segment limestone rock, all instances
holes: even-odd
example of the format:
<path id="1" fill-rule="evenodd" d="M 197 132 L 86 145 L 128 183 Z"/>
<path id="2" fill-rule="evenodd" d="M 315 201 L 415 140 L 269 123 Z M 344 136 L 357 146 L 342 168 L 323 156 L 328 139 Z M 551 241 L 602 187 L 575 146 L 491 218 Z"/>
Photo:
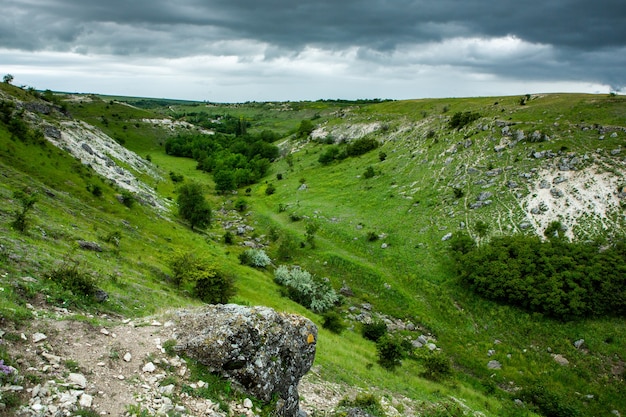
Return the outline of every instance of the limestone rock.
<path id="1" fill-rule="evenodd" d="M 569 365 L 569 361 L 563 356 L 560 354 L 553 354 L 552 356 L 555 361 L 560 365 L 562 366 L 566 366 Z"/>
<path id="2" fill-rule="evenodd" d="M 199 310 L 178 312 L 178 331 L 175 337 L 177 341 L 176 349 L 206 365 L 212 372 L 217 372 L 241 385 L 249 393 L 268 403 L 276 393 L 279 398 L 277 405 L 276 415 L 283 417 L 295 417 L 300 409 L 297 388 L 300 378 L 310 369 L 315 357 L 317 334 L 317 327 L 309 319 L 296 315 L 279 313 L 269 307 L 251 307 L 230 304 L 226 305 L 211 305 Z"/>

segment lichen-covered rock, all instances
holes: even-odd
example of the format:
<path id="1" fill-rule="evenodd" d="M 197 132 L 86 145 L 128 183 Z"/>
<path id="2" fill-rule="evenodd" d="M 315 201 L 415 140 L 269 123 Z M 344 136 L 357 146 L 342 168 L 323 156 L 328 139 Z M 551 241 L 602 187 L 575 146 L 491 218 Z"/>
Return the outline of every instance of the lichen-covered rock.
<path id="1" fill-rule="evenodd" d="M 211 371 L 219 373 L 241 385 L 249 393 L 264 401 L 269 402 L 278 394 L 277 415 L 283 417 L 295 417 L 300 409 L 297 388 L 300 378 L 310 369 L 315 357 L 317 334 L 317 327 L 309 319 L 296 315 L 279 313 L 269 307 L 251 307 L 229 304 L 207 306 L 199 310 L 184 310 L 178 313 L 178 327 L 175 337 L 177 341 L 176 349 L 206 365 Z"/>

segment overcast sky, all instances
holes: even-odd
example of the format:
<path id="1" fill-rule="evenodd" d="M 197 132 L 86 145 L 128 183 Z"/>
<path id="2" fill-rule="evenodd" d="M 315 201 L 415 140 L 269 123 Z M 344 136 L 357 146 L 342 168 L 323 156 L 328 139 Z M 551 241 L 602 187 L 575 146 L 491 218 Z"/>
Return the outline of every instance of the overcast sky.
<path id="1" fill-rule="evenodd" d="M 13 74 L 15 84 L 60 91 L 231 102 L 254 101 L 377 98 L 403 99 L 408 98 L 510 95 L 545 92 L 626 93 L 626 0 L 190 0 L 0 0 L 0 74 Z"/>

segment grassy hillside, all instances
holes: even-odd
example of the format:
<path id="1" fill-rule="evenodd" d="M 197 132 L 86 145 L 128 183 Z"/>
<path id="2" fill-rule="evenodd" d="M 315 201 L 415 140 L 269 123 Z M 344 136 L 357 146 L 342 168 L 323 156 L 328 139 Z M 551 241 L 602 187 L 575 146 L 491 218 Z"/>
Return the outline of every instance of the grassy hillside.
<path id="1" fill-rule="evenodd" d="M 540 234 L 553 219 L 565 224 L 572 239 L 623 237 L 624 219 L 618 194 L 624 184 L 621 145 L 625 137 L 626 101 L 622 97 L 564 94 L 517 97 L 423 100 L 375 103 L 333 102 L 216 104 L 157 101 L 93 96 L 62 97 L 70 116 L 57 111 L 37 114 L 29 124 L 35 128 L 44 122 L 57 127 L 70 117 L 88 122 L 159 168 L 160 178 L 132 171 L 166 200 L 176 199 L 176 185 L 167 177 L 170 171 L 204 184 L 215 216 L 210 229 L 194 233 L 172 212 L 158 213 L 141 203 L 127 207 L 117 199 L 122 190 L 50 143 L 25 143 L 13 137 L 6 125 L 0 126 L 0 162 L 2 166 L 0 210 L 0 282 L 4 289 L 0 304 L 3 324 L 31 319 L 26 303 L 47 303 L 71 308 L 79 316 L 95 311 L 132 317 L 148 315 L 171 308 L 198 304 L 187 288 L 178 288 L 169 281 L 168 261 L 176 249 L 205 254 L 237 279 L 235 302 L 266 305 L 308 316 L 321 326 L 322 318 L 281 295 L 270 271 L 239 265 L 244 240 L 259 239 L 276 264 L 297 265 L 329 281 L 336 290 L 346 285 L 354 292 L 337 308 L 350 327 L 339 335 L 321 328 L 315 369 L 325 380 L 357 386 L 390 397 L 408 396 L 422 415 L 477 415 L 535 415 L 513 401 L 532 389 L 544 415 L 609 415 L 613 411 L 626 412 L 623 377 L 626 327 L 622 318 L 597 318 L 563 322 L 478 298 L 458 282 L 444 235 L 466 233 L 485 245 L 492 236 L 515 233 Z M 247 121 L 249 132 L 276 131 L 283 157 L 274 162 L 265 180 L 236 195 L 215 195 L 211 176 L 195 169 L 195 161 L 167 156 L 163 143 L 172 135 L 208 127 L 204 122 L 228 115 Z M 436 381 L 425 377 L 427 351 L 423 348 L 392 372 L 377 365 L 376 345 L 360 336 L 361 325 L 353 320 L 367 302 L 375 315 L 412 322 L 419 330 L 399 332 L 409 340 L 423 333 L 436 343 L 438 354 L 451 361 L 453 373 Z M 69 295 L 45 277 L 65 261 L 96 277 L 99 286 L 109 293 L 109 301 L 97 305 Z M 318 158 L 334 146 L 340 151 L 361 138 L 375 138 L 382 146 L 361 156 L 321 164 Z M 19 202 L 13 194 L 26 186 L 38 196 L 25 234 L 10 227 Z M 234 224 L 248 224 L 254 229 L 227 246 L 221 237 Z M 20 89 L 2 84 L 3 100 L 40 101 Z M 546 194 L 560 175 L 566 179 L 559 199 Z M 295 134 L 303 120 L 310 120 L 316 128 L 310 137 Z M 79 249 L 78 241 L 95 241 L 105 249 L 97 253 Z M 596 195 L 595 207 L 578 216 L 578 203 Z M 477 116 L 465 126 L 449 126 L 456 114 Z M 318 224 L 313 247 L 305 241 L 307 224 Z M 242 214 L 234 210 L 237 199 L 244 199 L 248 209 Z M 289 241 L 289 259 L 282 259 L 281 245 Z M 488 361 L 499 360 L 502 369 L 487 369 Z M 556 354 L 566 357 L 570 365 L 556 363 Z M 94 184 L 102 188 L 102 196 L 93 195 Z M 541 202 L 549 209 L 533 214 Z M 277 190 L 269 196 L 266 191 L 270 184 Z M 179 124 L 160 122 L 167 117 Z M 550 188 L 540 187 L 547 177 Z M 581 349 L 573 344 L 584 338 Z M 118 246 L 110 236 L 120 236 Z M 364 175 L 369 166 L 374 176 Z"/>

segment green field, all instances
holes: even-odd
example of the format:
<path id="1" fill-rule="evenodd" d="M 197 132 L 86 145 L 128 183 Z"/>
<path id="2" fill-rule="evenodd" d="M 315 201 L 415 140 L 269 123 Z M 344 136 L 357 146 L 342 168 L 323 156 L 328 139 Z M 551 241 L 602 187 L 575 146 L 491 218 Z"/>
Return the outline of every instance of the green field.
<path id="1" fill-rule="evenodd" d="M 519 228 L 527 215 L 520 200 L 538 191 L 523 177 L 553 166 L 532 154 L 548 151 L 557 155 L 550 163 L 573 153 L 582 161 L 579 169 L 612 173 L 621 183 L 625 170 L 617 150 L 626 136 L 626 98 L 619 96 L 564 94 L 533 95 L 523 106 L 519 97 L 501 97 L 375 102 L 312 102 L 216 104 L 111 97 L 79 96 L 65 101 L 70 116 L 42 115 L 40 121 L 55 125 L 69 117 L 90 123 L 158 168 L 163 180 L 136 173 L 165 200 L 176 201 L 176 186 L 167 176 L 171 171 L 203 184 L 214 215 L 210 228 L 193 233 L 174 211 L 162 213 L 138 203 L 126 208 L 116 197 L 122 190 L 50 143 L 34 144 L 14 139 L 5 125 L 0 125 L 0 283 L 5 290 L 0 301 L 1 319 L 16 322 L 31 319 L 25 305 L 43 293 L 45 303 L 58 304 L 69 298 L 44 277 L 64 259 L 96 277 L 100 286 L 110 294 L 110 302 L 98 306 L 70 297 L 71 307 L 84 312 L 100 310 L 129 317 L 140 317 L 179 307 L 200 304 L 185 286 L 178 288 L 168 281 L 168 260 L 177 249 L 201 253 L 236 278 L 237 293 L 232 302 L 267 306 L 308 316 L 321 328 L 315 365 L 324 380 L 365 388 L 379 396 L 407 396 L 427 415 L 539 415 L 513 404 L 523 391 L 541 387 L 544 415 L 609 416 L 614 409 L 626 414 L 626 392 L 623 372 L 626 348 L 626 325 L 622 317 L 590 318 L 564 322 L 480 298 L 458 281 L 444 235 L 466 233 L 486 245 L 490 237 L 514 233 L 543 234 L 542 230 Z M 452 373 L 437 382 L 424 377 L 423 350 L 391 372 L 377 364 L 376 344 L 361 337 L 360 324 L 350 320 L 340 336 L 322 328 L 322 317 L 281 296 L 280 288 L 273 280 L 273 268 L 257 269 L 239 264 L 243 240 L 256 237 L 276 264 L 298 265 L 317 276 L 327 278 L 335 290 L 348 285 L 355 295 L 343 298 L 337 309 L 344 317 L 367 302 L 375 313 L 415 323 L 422 332 L 400 332 L 407 339 L 429 333 L 443 356 L 451 361 Z M 166 155 L 164 144 L 167 138 L 219 117 L 230 116 L 247 121 L 251 134 L 270 129 L 278 134 L 281 154 L 262 181 L 234 194 L 217 195 L 211 175 L 196 169 L 196 161 Z M 342 149 L 360 137 L 377 139 L 381 147 L 362 155 L 321 165 L 318 158 L 332 146 Z M 18 203 L 12 194 L 26 186 L 37 193 L 31 224 L 24 234 L 10 227 Z M 606 238 L 624 235 L 623 211 L 608 223 L 612 229 L 597 228 L 598 218 L 578 223 L 578 237 Z M 255 229 L 229 246 L 223 243 L 225 228 L 235 217 Z M 332 139 L 296 137 L 301 121 L 309 120 Z M 452 115 L 463 112 L 476 112 L 480 118 L 457 130 L 448 126 Z M 435 414 L 432 404 L 449 404 L 452 398 L 468 407 Z M 98 242 L 105 249 L 101 254 L 79 250 L 78 240 Z M 1 93 L 24 100 L 36 100 L 21 90 L 3 84 Z M 290 260 L 279 260 L 279 244 L 291 235 Z M 476 209 L 469 208 L 482 192 L 490 192 L 492 203 Z M 153 121 L 167 117 L 191 125 L 171 129 Z M 314 248 L 305 242 L 306 224 L 317 223 Z M 245 199 L 246 213 L 234 210 L 236 199 Z M 558 365 L 552 354 L 565 355 L 570 365 Z M 488 224 L 488 234 L 480 238 L 476 225 Z M 96 184 L 104 190 L 97 198 L 88 190 Z M 488 361 L 499 360 L 502 369 L 487 369 Z M 106 237 L 117 232 L 121 237 L 117 246 Z M 525 140 L 515 140 L 517 130 L 524 130 Z M 542 140 L 530 141 L 533 132 L 540 132 Z M 584 338 L 584 348 L 574 348 L 574 342 Z M 369 166 L 375 173 L 370 179 L 363 175 Z M 277 190 L 269 196 L 265 191 L 270 183 Z M 23 276 L 36 277 L 36 282 L 21 282 Z M 501 133 L 508 125 L 511 136 Z"/>

